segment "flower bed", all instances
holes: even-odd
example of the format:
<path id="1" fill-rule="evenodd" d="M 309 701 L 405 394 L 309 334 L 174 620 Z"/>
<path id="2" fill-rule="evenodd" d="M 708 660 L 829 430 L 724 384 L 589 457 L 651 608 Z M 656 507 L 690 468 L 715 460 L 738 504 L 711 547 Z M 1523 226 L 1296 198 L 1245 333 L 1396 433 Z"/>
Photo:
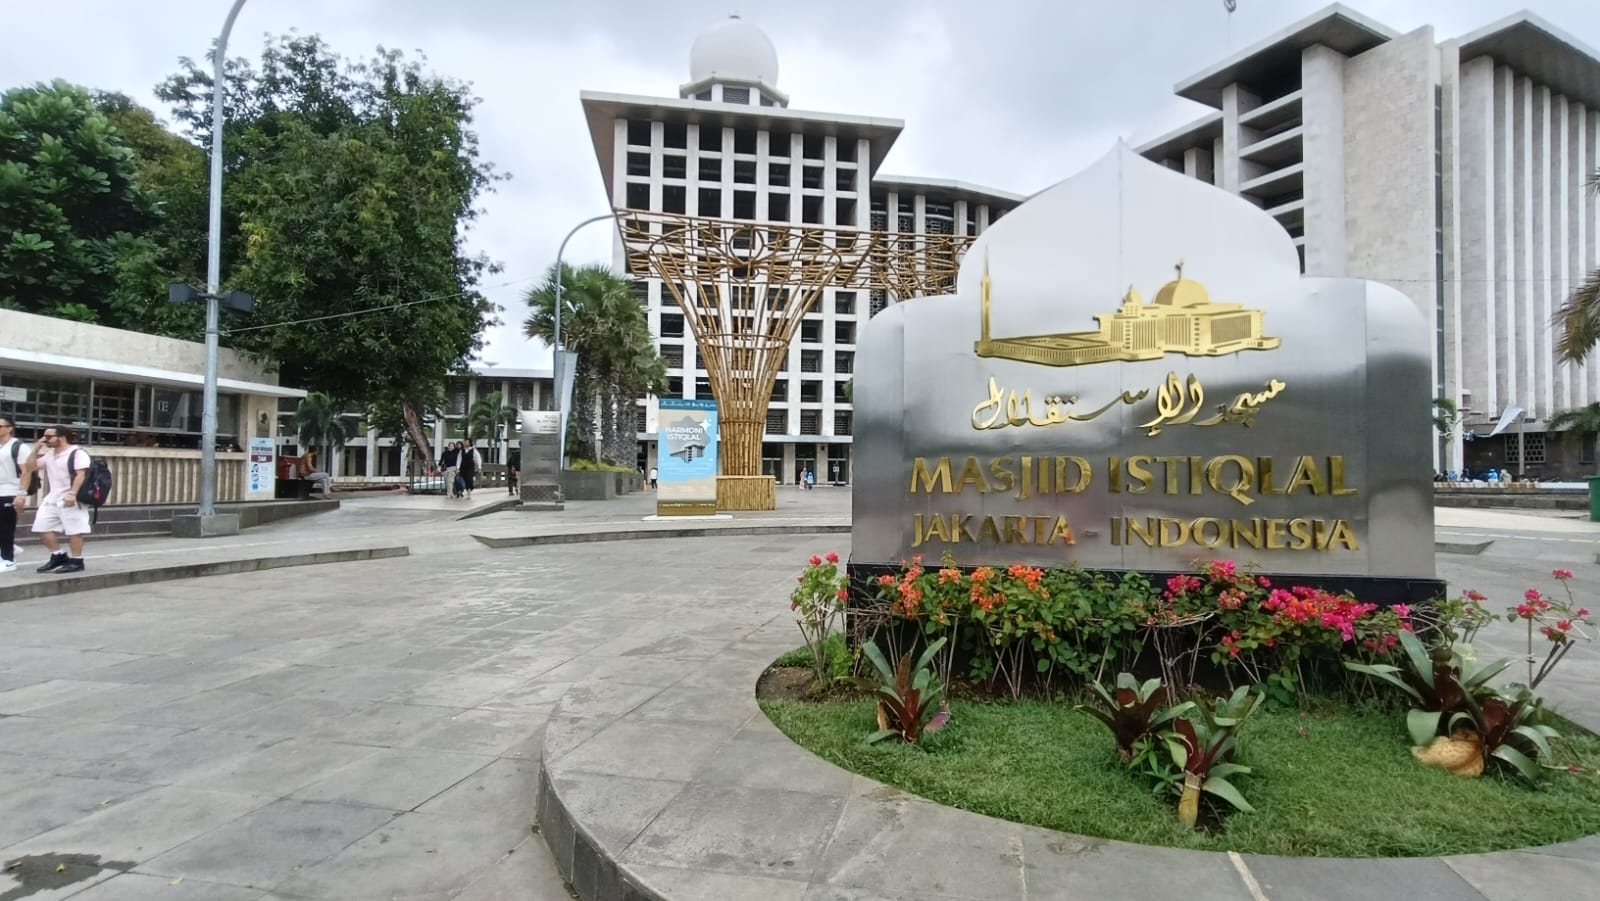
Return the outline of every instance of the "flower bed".
<path id="1" fill-rule="evenodd" d="M 1430 854 L 1538 844 L 1600 831 L 1600 790 L 1590 772 L 1600 761 L 1600 739 L 1545 711 L 1535 690 L 1578 641 L 1590 640 L 1593 621 L 1570 593 L 1571 572 L 1554 570 L 1565 600 L 1531 589 L 1504 617 L 1527 625 L 1526 683 L 1495 684 L 1518 661 L 1478 662 L 1469 642 L 1495 616 L 1476 592 L 1415 607 L 1375 605 L 1311 585 L 1280 585 L 1230 561 L 1208 561 L 1156 585 L 1144 577 L 1025 566 L 927 569 L 918 558 L 875 580 L 873 598 L 852 599 L 835 553 L 812 557 L 790 600 L 807 647 L 791 655 L 811 664 L 810 704 L 766 699 L 768 714 L 800 743 L 845 766 L 957 806 L 1091 835 L 1285 854 Z M 1142 801 L 1084 803 L 1106 785 Z M 1008 702 L 952 705 L 947 698 L 986 694 Z M 1337 839 L 1320 823 L 1347 821 L 1357 834 Z M 1147 810 L 1163 811 L 1160 828 L 1139 820 Z M 1349 812 L 1381 796 L 1383 811 Z M 1337 726 L 1308 727 L 1310 710 Z M 840 694 L 845 685 L 867 693 L 867 701 Z M 847 620 L 850 641 L 842 645 L 836 632 Z M 967 788 L 956 777 L 969 766 Z"/>

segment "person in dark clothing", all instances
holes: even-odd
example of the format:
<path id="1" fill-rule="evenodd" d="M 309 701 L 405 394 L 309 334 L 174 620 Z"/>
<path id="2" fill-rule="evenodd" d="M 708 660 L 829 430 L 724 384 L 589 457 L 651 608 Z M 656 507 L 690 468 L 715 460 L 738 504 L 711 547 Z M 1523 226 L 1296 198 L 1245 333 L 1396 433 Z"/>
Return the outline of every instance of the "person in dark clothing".
<path id="1" fill-rule="evenodd" d="M 521 456 L 520 447 L 512 447 L 507 454 L 507 479 L 508 495 L 515 496 L 519 493 L 520 485 L 520 476 Z"/>
<path id="2" fill-rule="evenodd" d="M 460 472 L 464 487 L 464 498 L 471 499 L 475 478 L 479 467 L 480 459 L 476 447 L 470 444 L 464 444 L 461 451 L 460 466 Z"/>
<path id="3" fill-rule="evenodd" d="M 447 498 L 453 498 L 457 496 L 456 486 L 460 457 L 460 452 L 457 444 L 453 443 L 446 447 L 441 455 L 439 463 L 443 475 L 445 491 Z"/>

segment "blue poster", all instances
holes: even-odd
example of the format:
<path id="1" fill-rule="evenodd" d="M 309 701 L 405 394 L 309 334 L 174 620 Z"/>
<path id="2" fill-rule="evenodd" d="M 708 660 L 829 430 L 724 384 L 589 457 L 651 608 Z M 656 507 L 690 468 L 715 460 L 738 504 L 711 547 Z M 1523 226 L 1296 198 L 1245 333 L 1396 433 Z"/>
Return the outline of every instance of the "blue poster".
<path id="1" fill-rule="evenodd" d="M 657 515 L 712 515 L 716 509 L 718 417 L 715 399 L 658 398 L 658 470 Z"/>

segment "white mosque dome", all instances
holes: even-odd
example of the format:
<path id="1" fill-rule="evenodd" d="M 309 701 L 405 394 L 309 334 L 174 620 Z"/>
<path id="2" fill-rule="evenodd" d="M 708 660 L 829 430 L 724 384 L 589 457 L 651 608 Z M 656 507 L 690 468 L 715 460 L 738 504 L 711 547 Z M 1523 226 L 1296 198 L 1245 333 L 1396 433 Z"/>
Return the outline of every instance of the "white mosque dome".
<path id="1" fill-rule="evenodd" d="M 697 83 L 710 79 L 757 82 L 776 88 L 778 77 L 778 58 L 773 44 L 761 29 L 735 14 L 709 27 L 695 39 L 690 51 L 690 82 Z"/>

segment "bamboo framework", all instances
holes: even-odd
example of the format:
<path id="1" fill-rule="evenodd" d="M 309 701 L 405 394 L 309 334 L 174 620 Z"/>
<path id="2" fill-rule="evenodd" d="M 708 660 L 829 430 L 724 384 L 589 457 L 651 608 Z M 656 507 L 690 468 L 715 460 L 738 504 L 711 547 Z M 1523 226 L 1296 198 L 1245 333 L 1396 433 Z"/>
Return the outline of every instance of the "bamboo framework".
<path id="1" fill-rule="evenodd" d="M 618 223 L 630 270 L 635 277 L 656 276 L 679 307 L 695 342 L 718 406 L 722 475 L 759 476 L 766 417 L 776 376 L 786 367 L 788 349 L 804 318 L 827 287 L 886 292 L 898 300 L 952 289 L 961 254 L 973 239 L 954 235 L 911 235 L 844 227 L 766 223 L 618 209 Z"/>

